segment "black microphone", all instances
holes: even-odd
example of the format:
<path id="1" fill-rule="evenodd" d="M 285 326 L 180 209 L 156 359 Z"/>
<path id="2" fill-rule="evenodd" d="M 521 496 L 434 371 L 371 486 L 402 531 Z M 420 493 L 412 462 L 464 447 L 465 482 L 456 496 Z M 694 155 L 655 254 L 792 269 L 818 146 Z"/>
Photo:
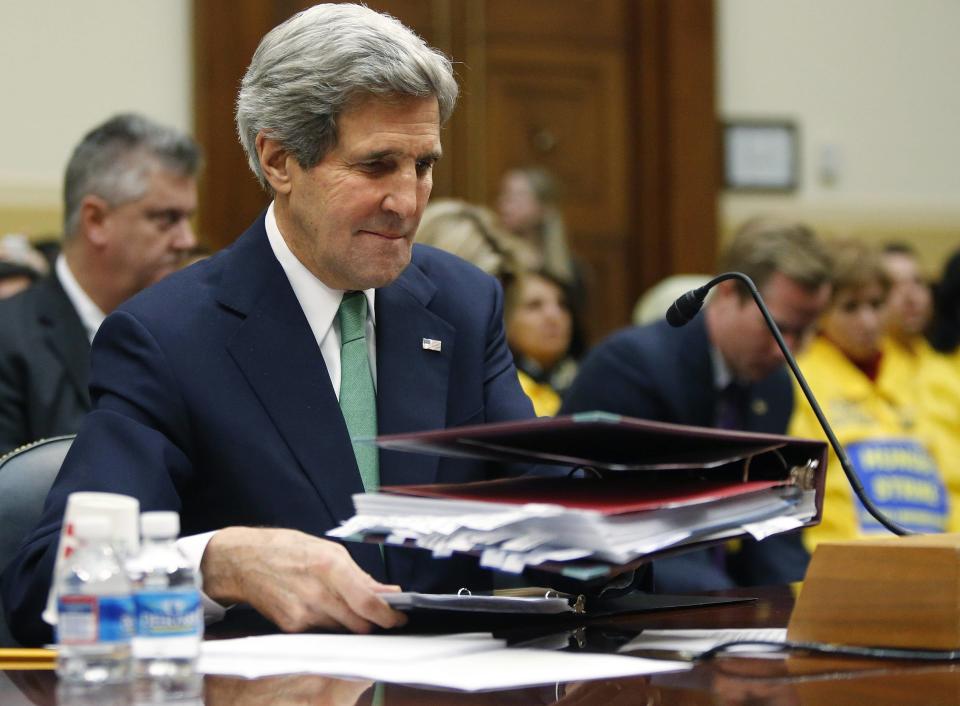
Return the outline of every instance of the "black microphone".
<path id="1" fill-rule="evenodd" d="M 733 279 L 739 280 L 747 287 L 761 312 L 766 323 L 803 392 L 838 459 L 852 489 L 864 507 L 880 524 L 893 533 L 900 536 L 916 534 L 886 517 L 867 496 L 842 446 L 838 440 L 792 354 L 783 339 L 779 329 L 769 312 L 757 288 L 751 278 L 740 272 L 727 272 L 719 275 L 700 287 L 684 294 L 671 305 L 666 314 L 666 318 L 672 327 L 680 327 L 691 321 L 702 307 L 705 298 L 710 289 L 722 281 Z"/>
<path id="2" fill-rule="evenodd" d="M 669 324 L 674 327 L 681 327 L 693 319 L 702 307 L 706 296 L 713 283 L 708 284 L 687 292 L 677 299 L 669 308 L 666 313 L 666 319 Z"/>

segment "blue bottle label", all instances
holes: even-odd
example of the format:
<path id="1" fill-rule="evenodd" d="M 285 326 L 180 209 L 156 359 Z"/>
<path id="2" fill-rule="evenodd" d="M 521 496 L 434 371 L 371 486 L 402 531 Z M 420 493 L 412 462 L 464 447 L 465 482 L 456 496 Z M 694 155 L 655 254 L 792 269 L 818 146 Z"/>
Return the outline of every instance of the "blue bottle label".
<path id="1" fill-rule="evenodd" d="M 199 592 L 195 589 L 150 591 L 138 592 L 135 597 L 137 616 L 137 636 L 151 638 L 198 636 L 202 634 L 203 612 Z"/>
<path id="2" fill-rule="evenodd" d="M 64 595 L 58 598 L 57 643 L 67 645 L 77 645 L 101 643 L 116 643 L 129 642 L 133 633 L 134 604 L 132 598 L 125 596 Z"/>
<path id="3" fill-rule="evenodd" d="M 99 625 L 99 641 L 103 643 L 116 642 L 129 642 L 132 638 L 134 626 L 134 604 L 131 596 L 100 596 L 99 601 L 100 618 Z"/>

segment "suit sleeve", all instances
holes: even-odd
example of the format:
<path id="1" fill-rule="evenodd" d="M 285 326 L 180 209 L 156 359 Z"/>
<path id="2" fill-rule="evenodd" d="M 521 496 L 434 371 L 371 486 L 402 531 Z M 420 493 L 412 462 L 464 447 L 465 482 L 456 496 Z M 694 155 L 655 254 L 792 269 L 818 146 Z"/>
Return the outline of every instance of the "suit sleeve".
<path id="1" fill-rule="evenodd" d="M 6 569 L 2 578 L 3 603 L 12 634 L 23 644 L 43 644 L 51 639 L 51 630 L 40 618 L 51 581 L 59 533 L 68 494 L 77 490 L 119 493 L 138 498 L 142 510 L 180 510 L 179 486 L 185 484 L 193 471 L 182 447 L 188 443 L 189 418 L 170 367 L 154 337 L 129 313 L 117 312 L 108 317 L 96 339 L 91 362 L 91 390 L 95 409 L 86 417 L 80 431 L 47 498 L 40 521 Z"/>

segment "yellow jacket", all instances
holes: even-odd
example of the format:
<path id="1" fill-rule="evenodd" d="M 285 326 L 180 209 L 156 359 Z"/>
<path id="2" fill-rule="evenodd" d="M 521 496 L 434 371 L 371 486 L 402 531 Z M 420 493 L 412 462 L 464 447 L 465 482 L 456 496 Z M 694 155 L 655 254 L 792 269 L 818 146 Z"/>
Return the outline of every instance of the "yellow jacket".
<path id="1" fill-rule="evenodd" d="M 920 394 L 920 389 L 917 383 L 922 370 L 926 367 L 930 360 L 938 355 L 922 336 L 918 338 L 908 347 L 890 337 L 884 341 L 882 362 L 878 379 L 876 383 L 882 395 L 893 401 L 898 406 L 906 424 L 911 426 L 919 424 L 922 416 Z"/>
<path id="2" fill-rule="evenodd" d="M 548 384 L 536 382 L 532 377 L 518 369 L 518 376 L 522 390 L 530 399 L 533 404 L 536 416 L 555 416 L 561 405 L 561 398 Z"/>
<path id="3" fill-rule="evenodd" d="M 913 393 L 890 394 L 885 392 L 901 372 L 896 364 L 885 372 L 888 360 L 882 360 L 880 376 L 876 382 L 871 381 L 833 344 L 823 337 L 817 337 L 799 358 L 799 364 L 869 496 L 894 521 L 920 532 L 945 531 L 948 527 L 949 501 L 937 466 L 929 451 L 929 443 L 918 433 L 915 407 L 908 401 Z M 831 449 L 826 476 L 822 524 L 804 531 L 804 543 L 810 551 L 821 541 L 850 540 L 867 534 L 887 533 L 857 502 L 835 455 Z M 798 390 L 789 433 L 810 438 L 826 438 L 806 400 Z M 905 406 L 897 402 L 897 397 L 908 400 Z"/>

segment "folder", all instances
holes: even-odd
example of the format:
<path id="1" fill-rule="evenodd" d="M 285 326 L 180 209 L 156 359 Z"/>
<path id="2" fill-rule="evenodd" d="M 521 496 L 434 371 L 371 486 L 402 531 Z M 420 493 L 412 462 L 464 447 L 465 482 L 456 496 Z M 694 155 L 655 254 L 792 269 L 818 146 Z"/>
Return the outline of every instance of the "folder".
<path id="1" fill-rule="evenodd" d="M 668 424 L 597 412 L 575 415 L 382 436 L 375 441 L 383 449 L 515 463 L 560 466 L 571 470 L 570 475 L 528 475 L 474 483 L 387 487 L 353 496 L 357 514 L 329 533 L 344 539 L 420 547 L 442 557 L 459 551 L 479 556 L 482 565 L 517 574 L 528 568 L 551 571 L 586 582 L 602 581 L 653 559 L 745 536 L 758 538 L 820 522 L 827 449 L 825 442 L 783 436 Z"/>

